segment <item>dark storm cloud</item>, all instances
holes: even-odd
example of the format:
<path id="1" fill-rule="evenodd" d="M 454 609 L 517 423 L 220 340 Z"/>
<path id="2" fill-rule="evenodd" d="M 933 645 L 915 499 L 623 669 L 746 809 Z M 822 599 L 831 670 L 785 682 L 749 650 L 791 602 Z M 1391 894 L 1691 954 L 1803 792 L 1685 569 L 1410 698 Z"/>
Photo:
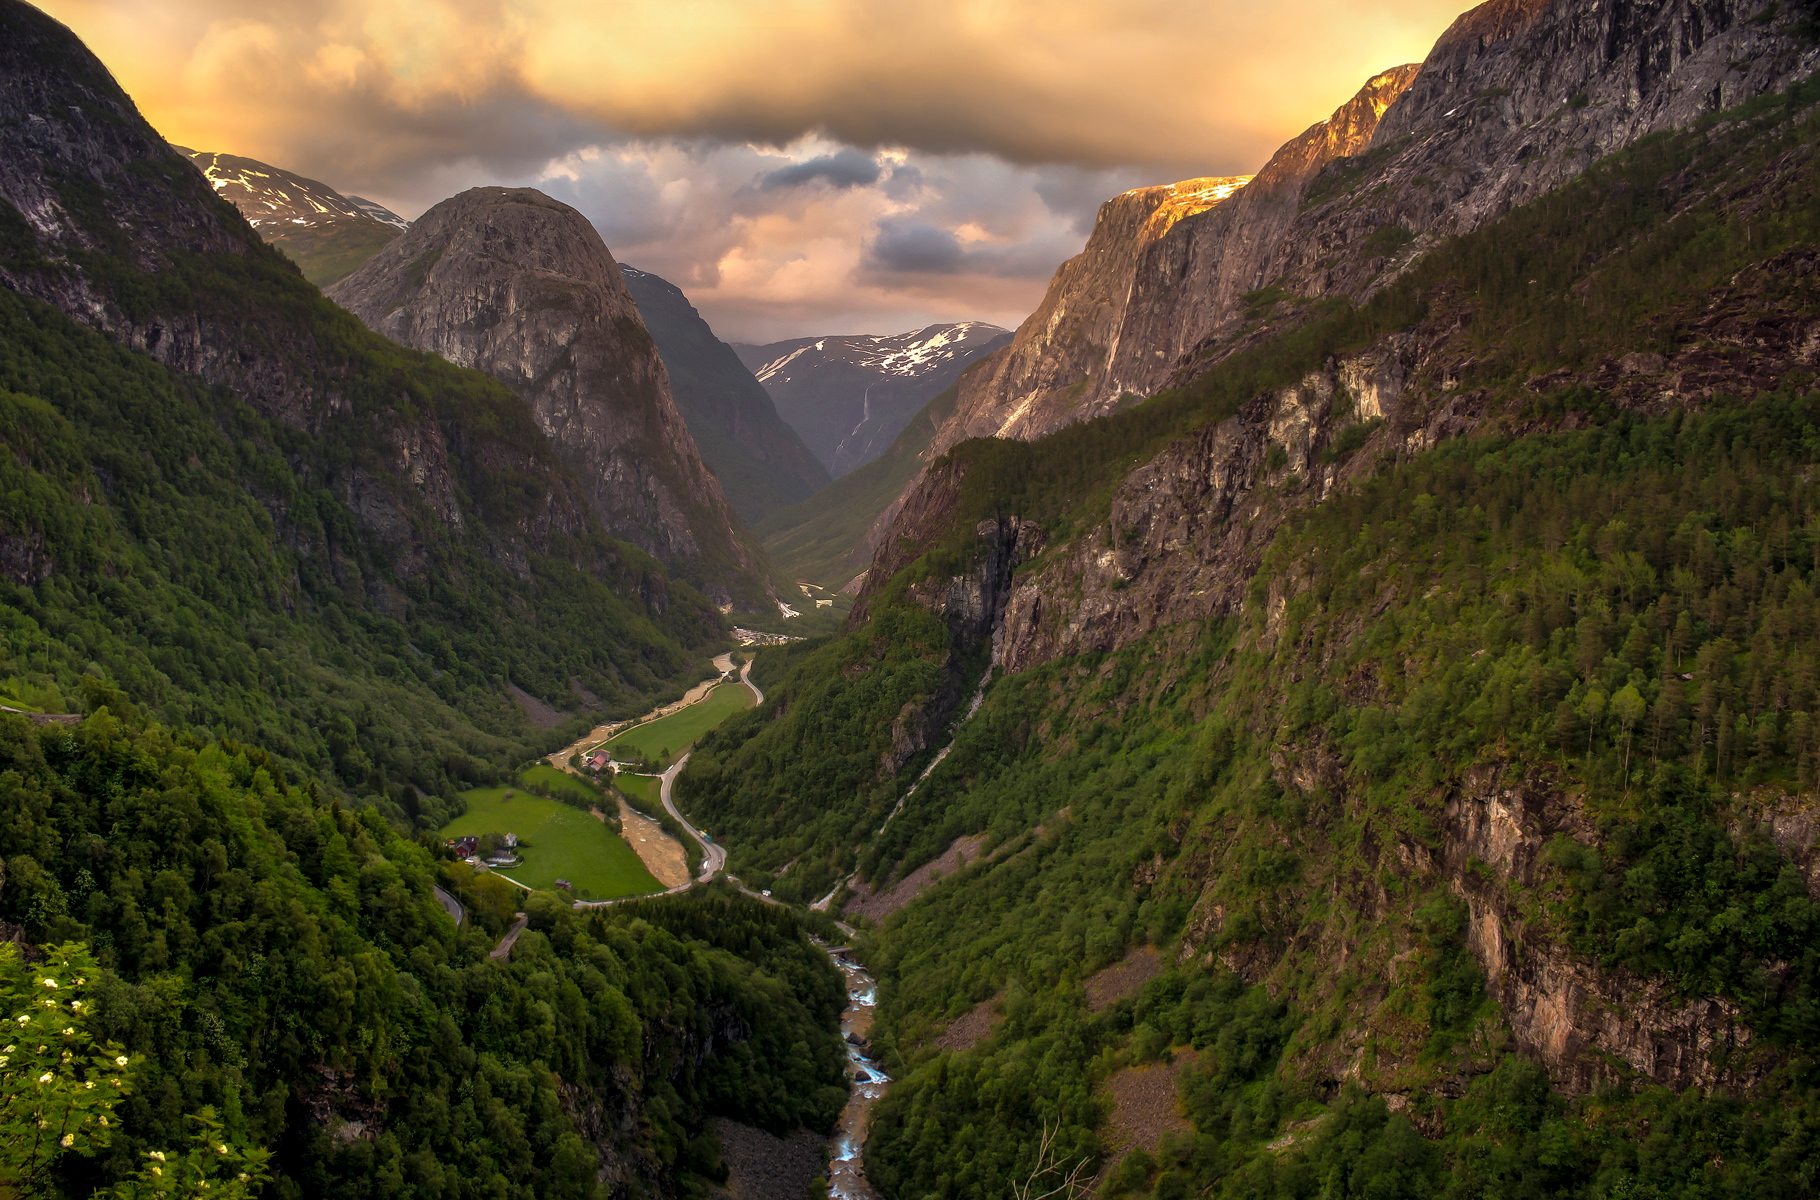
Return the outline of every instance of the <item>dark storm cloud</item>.
<path id="1" fill-rule="evenodd" d="M 850 148 L 844 148 L 838 152 L 778 169 L 760 177 L 755 186 L 758 191 L 769 191 L 791 188 L 819 182 L 838 188 L 849 188 L 877 183 L 883 171 L 873 156 Z"/>
<path id="2" fill-rule="evenodd" d="M 966 255 L 958 239 L 949 231 L 920 220 L 889 219 L 880 223 L 868 253 L 868 264 L 882 270 L 956 275 L 966 269 Z"/>
<path id="3" fill-rule="evenodd" d="M 904 147 L 942 155 L 981 152 L 1020 164 L 1142 165 L 1159 178 L 1253 170 L 1278 142 L 1334 108 L 1376 71 L 1421 56 L 1465 0 L 1277 0 L 1268 6 L 1231 0 L 920 0 L 915 4 L 881 4 L 876 0 L 631 0 L 578 5 L 568 0 L 43 0 L 92 42 L 167 134 L 193 145 L 265 145 L 285 127 L 314 123 L 352 159 L 416 161 L 446 145 L 444 125 L 472 126 L 475 142 L 456 154 L 503 158 L 553 137 L 558 116 L 638 137 L 679 136 L 783 144 L 814 132 L 853 148 Z"/>

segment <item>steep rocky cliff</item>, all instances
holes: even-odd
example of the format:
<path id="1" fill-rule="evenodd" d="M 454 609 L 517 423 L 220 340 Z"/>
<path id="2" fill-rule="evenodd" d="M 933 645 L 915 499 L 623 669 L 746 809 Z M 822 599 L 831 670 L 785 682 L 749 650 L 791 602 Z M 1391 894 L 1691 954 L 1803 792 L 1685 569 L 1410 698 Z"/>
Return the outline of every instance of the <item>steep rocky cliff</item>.
<path id="1" fill-rule="evenodd" d="M 1035 437 L 1073 420 L 1105 411 L 1119 398 L 1105 374 L 1125 341 L 1127 315 L 1147 253 L 1183 222 L 1230 204 L 1249 180 L 1245 177 L 1192 179 L 1170 185 L 1135 189 L 1105 202 L 1083 252 L 1059 268 L 1037 310 L 1020 326 L 1011 343 L 962 383 L 954 412 L 932 443 L 931 454 L 939 454 L 961 438 L 975 436 Z"/>
<path id="2" fill-rule="evenodd" d="M 1137 238 L 1121 252 L 1095 248 L 1060 271 L 1043 305 L 989 370 L 978 373 L 932 445 L 932 456 L 970 435 L 1032 437 L 1114 406 L 1123 395 L 1151 395 L 1180 377 L 1186 360 L 1216 355 L 1277 299 L 1365 295 L 1441 238 L 1472 229 L 1516 204 L 1549 191 L 1616 148 L 1781 87 L 1815 69 L 1813 44 L 1790 31 L 1803 19 L 1797 7 L 1768 0 L 1676 0 L 1663 4 L 1580 3 L 1575 0 L 1494 0 L 1462 16 L 1441 38 L 1426 61 L 1378 75 L 1330 118 L 1285 145 L 1233 200 L 1172 223 L 1161 237 L 1145 236 L 1143 225 L 1117 221 L 1129 197 L 1110 202 L 1094 240 Z M 1107 282 L 1085 264 L 1136 253 L 1137 261 L 1110 317 L 1077 329 L 1056 314 L 1104 306 Z"/>
<path id="3" fill-rule="evenodd" d="M 762 588 L 718 482 L 708 470 L 670 394 L 668 375 L 614 259 L 586 217 L 533 189 L 473 188 L 430 209 L 405 233 L 328 293 L 379 334 L 493 375 L 526 399 L 552 443 L 577 472 L 596 517 L 611 531 L 672 563 L 685 564 L 716 597 L 749 599 Z"/>
<path id="4" fill-rule="evenodd" d="M 1254 179 L 1194 180 L 1168 187 L 1141 189 L 1107 202 L 1084 254 L 1059 270 L 1042 305 L 1020 329 L 1012 347 L 967 381 L 952 418 L 930 447 L 935 455 L 967 436 L 1036 437 L 1076 420 L 1112 409 L 1125 394 L 1148 395 L 1173 373 L 1185 349 L 1191 348 L 1228 313 L 1277 250 L 1298 212 L 1303 188 L 1323 166 L 1366 147 L 1381 116 L 1415 77 L 1418 68 L 1410 65 L 1373 78 L 1351 101 L 1280 149 Z"/>
<path id="5" fill-rule="evenodd" d="M 1437 42 L 1415 80 L 1382 117 L 1364 152 L 1319 179 L 1276 258 L 1254 280 L 1298 296 L 1359 295 L 1446 236 L 1465 232 L 1579 174 L 1597 159 L 1662 130 L 1686 127 L 1697 119 L 1785 87 L 1820 66 L 1820 53 L 1802 29 L 1802 7 L 1769 0 L 1667 0 L 1661 3 L 1578 3 L 1567 0 L 1492 0 L 1462 15 Z"/>
<path id="6" fill-rule="evenodd" d="M 407 574 L 427 563 L 430 546 L 453 534 L 472 537 L 516 571 L 550 538 L 585 534 L 592 526 L 572 478 L 560 468 L 519 401 L 475 378 L 423 376 L 416 396 L 395 371 L 383 382 L 374 381 L 375 362 L 356 326 L 320 299 L 188 162 L 149 127 L 98 61 L 64 28 L 25 4 L 5 5 L 0 72 L 0 286 L 44 302 L 179 373 L 222 387 L 272 420 L 352 450 L 313 465 L 368 531 L 382 539 Z M 538 484 L 509 502 L 476 472 L 490 479 L 516 474 Z"/>
<path id="7" fill-rule="evenodd" d="M 750 524 L 778 508 L 804 500 L 829 482 L 828 473 L 778 413 L 772 399 L 727 343 L 721 341 L 679 288 L 661 277 L 621 264 L 621 272 L 663 360 L 677 405 L 704 459 L 718 479 L 736 513 Z"/>
<path id="8" fill-rule="evenodd" d="M 1511 764 L 1493 764 L 1469 772 L 1445 806 L 1443 851 L 1437 862 L 1417 848 L 1410 858 L 1437 870 L 1467 905 L 1465 938 L 1519 1044 L 1543 1061 L 1561 1085 L 1580 1093 L 1633 1075 L 1657 1080 L 1677 1089 L 1745 1085 L 1762 1073 L 1764 1063 L 1749 1056 L 1753 1036 L 1735 1003 L 1717 997 L 1677 995 L 1660 982 L 1605 969 L 1573 953 L 1519 899 L 1549 886 L 1543 851 L 1555 836 L 1597 845 L 1597 828 L 1557 780 L 1530 778 Z"/>

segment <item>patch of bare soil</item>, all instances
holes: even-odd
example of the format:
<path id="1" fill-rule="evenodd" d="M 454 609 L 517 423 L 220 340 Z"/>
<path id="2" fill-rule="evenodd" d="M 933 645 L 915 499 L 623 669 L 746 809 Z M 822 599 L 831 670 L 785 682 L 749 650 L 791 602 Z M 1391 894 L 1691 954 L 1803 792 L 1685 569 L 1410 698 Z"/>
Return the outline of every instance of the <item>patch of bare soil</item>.
<path id="1" fill-rule="evenodd" d="M 1154 947 L 1145 946 L 1133 949 L 1125 957 L 1093 974 L 1084 983 L 1088 1008 L 1096 1014 L 1141 991 L 1144 986 L 1161 973 L 1163 966 L 1160 955 Z"/>
<path id="2" fill-rule="evenodd" d="M 688 883 L 691 878 L 685 850 L 659 823 L 634 809 L 622 798 L 618 798 L 621 836 L 630 844 L 651 874 L 666 888 L 678 887 Z M 604 821 L 604 814 L 597 813 Z"/>
<path id="3" fill-rule="evenodd" d="M 933 1045 L 945 1051 L 959 1052 L 971 1049 L 986 1040 L 1003 1020 L 1003 1014 L 996 1009 L 998 997 L 991 997 L 981 1002 L 952 1022 L 933 1041 Z"/>
<path id="4" fill-rule="evenodd" d="M 534 727 L 541 730 L 553 728 L 562 723 L 566 715 L 515 684 L 508 683 L 507 690 L 510 697 L 520 708 Z"/>
<path id="5" fill-rule="evenodd" d="M 1104 1133 L 1108 1151 L 1107 1169 L 1132 1149 L 1140 1147 L 1154 1155 L 1168 1134 L 1189 1132 L 1192 1126 L 1180 1109 L 1177 1098 L 1177 1081 L 1197 1060 L 1197 1051 L 1187 1048 L 1175 1051 L 1172 1061 L 1149 1063 L 1122 1069 L 1111 1076 L 1107 1084 L 1112 1106 Z"/>
<path id="6" fill-rule="evenodd" d="M 723 1160 L 729 1169 L 729 1180 L 715 1195 L 733 1200 L 801 1200 L 810 1195 L 815 1181 L 826 1174 L 828 1163 L 828 1141 L 807 1130 L 798 1130 L 786 1137 L 778 1137 L 760 1129 L 717 1117 L 709 1123 L 721 1147 Z"/>
<path id="7" fill-rule="evenodd" d="M 882 892 L 875 892 L 865 881 L 855 881 L 846 909 L 850 914 L 880 921 L 903 908 L 939 879 L 957 871 L 967 863 L 978 858 L 985 839 L 984 833 L 956 838 L 941 855 L 917 868 Z"/>

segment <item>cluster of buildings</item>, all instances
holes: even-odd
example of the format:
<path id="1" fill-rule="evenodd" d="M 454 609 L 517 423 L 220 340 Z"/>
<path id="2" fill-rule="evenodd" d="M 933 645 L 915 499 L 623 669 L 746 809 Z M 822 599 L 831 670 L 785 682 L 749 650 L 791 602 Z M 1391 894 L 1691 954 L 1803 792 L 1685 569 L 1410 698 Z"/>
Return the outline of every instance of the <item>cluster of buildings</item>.
<path id="1" fill-rule="evenodd" d="M 458 857 L 473 865 L 482 865 L 480 858 L 481 835 L 464 835 L 447 839 L 445 845 Z M 515 853 L 519 841 L 514 833 L 508 832 L 502 835 L 503 849 L 488 856 L 483 864 L 492 867 L 507 867 L 519 865 L 521 859 Z"/>

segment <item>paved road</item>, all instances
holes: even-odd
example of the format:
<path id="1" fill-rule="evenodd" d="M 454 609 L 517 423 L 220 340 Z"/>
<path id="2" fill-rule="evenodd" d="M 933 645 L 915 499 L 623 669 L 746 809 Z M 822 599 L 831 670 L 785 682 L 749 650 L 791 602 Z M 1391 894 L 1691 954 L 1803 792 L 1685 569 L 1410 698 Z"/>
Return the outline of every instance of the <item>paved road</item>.
<path id="1" fill-rule="evenodd" d="M 724 869 L 726 861 L 726 851 L 689 822 L 676 807 L 673 796 L 673 783 L 689 760 L 690 754 L 685 754 L 661 775 L 660 798 L 665 809 L 702 848 L 703 859 L 695 882 L 708 882 Z"/>
<path id="2" fill-rule="evenodd" d="M 660 776 L 660 799 L 665 810 L 702 849 L 702 859 L 699 870 L 693 879 L 659 893 L 597 901 L 575 901 L 574 908 L 597 908 L 679 893 L 720 876 L 725 870 L 727 857 L 724 849 L 691 823 L 676 807 L 673 794 L 674 783 L 691 756 L 686 752 Z M 750 678 L 752 662 L 747 660 L 740 672 L 740 682 L 752 692 L 756 705 L 764 703 L 764 694 Z M 735 885 L 748 895 L 768 903 L 778 904 L 782 902 L 747 888 L 734 879 Z M 732 671 L 731 655 L 720 655 L 713 664 L 724 673 Z M 516 928 L 493 954 L 495 958 L 503 957 L 517 933 Z M 698 702 L 710 688 L 704 683 L 700 695 L 692 695 L 691 702 Z M 642 724 L 661 714 L 654 714 L 632 724 Z"/>
<path id="3" fill-rule="evenodd" d="M 515 921 L 501 941 L 489 954 L 489 959 L 502 960 L 508 957 L 513 947 L 528 923 L 528 915 L 523 912 L 517 912 Z"/>
<path id="4" fill-rule="evenodd" d="M 433 890 L 436 898 L 453 921 L 459 927 L 466 922 L 465 908 L 458 899 L 439 885 L 433 885 Z"/>

